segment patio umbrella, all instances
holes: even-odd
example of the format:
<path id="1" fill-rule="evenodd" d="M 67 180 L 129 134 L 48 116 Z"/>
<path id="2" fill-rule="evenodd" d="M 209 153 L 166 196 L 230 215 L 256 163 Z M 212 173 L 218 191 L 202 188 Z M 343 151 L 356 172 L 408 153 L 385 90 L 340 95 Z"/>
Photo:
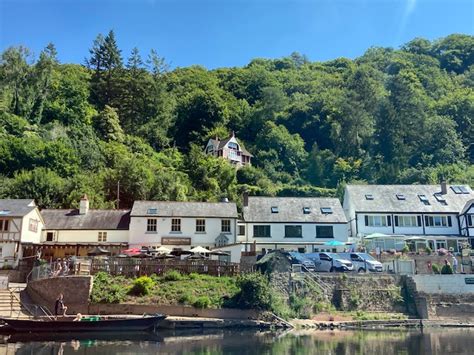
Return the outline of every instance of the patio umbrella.
<path id="1" fill-rule="evenodd" d="M 192 254 L 192 252 L 188 250 L 176 249 L 178 248 L 174 249 L 170 252 L 170 255 L 180 256 L 183 255 L 188 255 Z"/>
<path id="2" fill-rule="evenodd" d="M 163 246 L 161 246 L 155 250 L 157 253 L 162 254 L 169 254 L 171 251 L 172 250 Z"/>
<path id="3" fill-rule="evenodd" d="M 331 241 L 329 241 L 324 243 L 324 245 L 329 246 L 340 246 L 345 245 L 345 243 L 335 240 Z"/>
<path id="4" fill-rule="evenodd" d="M 210 250 L 204 248 L 200 246 L 197 246 L 197 247 L 190 249 L 190 252 L 194 253 L 192 254 L 201 253 L 210 253 Z"/>
<path id="5" fill-rule="evenodd" d="M 133 256 L 137 255 L 142 254 L 140 248 L 132 248 L 121 251 L 123 252 L 120 253 L 129 256 Z"/>
<path id="6" fill-rule="evenodd" d="M 184 259 L 187 260 L 196 260 L 207 259 L 209 258 L 201 254 L 196 253 L 198 254 L 189 255 L 189 256 Z"/>
<path id="7" fill-rule="evenodd" d="M 219 250 L 215 250 L 217 251 L 213 251 L 209 252 L 210 255 L 227 256 L 231 254 L 228 252 L 223 251 Z"/>
<path id="8" fill-rule="evenodd" d="M 111 252 L 107 250 L 97 246 L 87 252 L 88 256 L 94 256 L 105 255 L 109 255 L 110 253 Z"/>

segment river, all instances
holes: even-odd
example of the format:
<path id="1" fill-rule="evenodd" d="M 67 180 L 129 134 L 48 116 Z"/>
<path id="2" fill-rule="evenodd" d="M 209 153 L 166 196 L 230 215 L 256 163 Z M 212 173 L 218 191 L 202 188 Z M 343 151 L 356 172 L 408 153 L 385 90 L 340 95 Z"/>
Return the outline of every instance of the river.
<path id="1" fill-rule="evenodd" d="M 0 346 L 0 354 L 57 355 L 72 354 L 76 355 L 87 354 L 121 355 L 144 354 L 237 354 L 327 354 L 335 355 L 366 354 L 386 355 L 397 354 L 440 354 L 474 354 L 474 329 L 431 329 L 423 332 L 409 330 L 381 331 L 294 331 L 283 333 L 248 331 L 170 331 L 155 334 L 146 333 L 140 334 L 103 334 L 53 335 L 17 335 L 3 336 Z"/>

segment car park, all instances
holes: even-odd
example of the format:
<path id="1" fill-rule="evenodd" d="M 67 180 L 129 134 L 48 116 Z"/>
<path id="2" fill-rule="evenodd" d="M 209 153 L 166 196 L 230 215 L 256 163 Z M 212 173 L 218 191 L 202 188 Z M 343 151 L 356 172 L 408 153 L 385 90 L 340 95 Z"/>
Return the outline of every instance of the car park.
<path id="1" fill-rule="evenodd" d="M 349 272 L 354 270 L 354 266 L 349 260 L 345 259 L 336 253 L 321 252 L 319 253 L 310 253 L 305 255 L 314 262 L 315 266 L 315 271 L 326 272 Z"/>
<path id="2" fill-rule="evenodd" d="M 359 272 L 383 272 L 383 265 L 369 254 L 365 253 L 338 253 L 343 258 L 351 261 L 354 266 L 354 271 Z"/>

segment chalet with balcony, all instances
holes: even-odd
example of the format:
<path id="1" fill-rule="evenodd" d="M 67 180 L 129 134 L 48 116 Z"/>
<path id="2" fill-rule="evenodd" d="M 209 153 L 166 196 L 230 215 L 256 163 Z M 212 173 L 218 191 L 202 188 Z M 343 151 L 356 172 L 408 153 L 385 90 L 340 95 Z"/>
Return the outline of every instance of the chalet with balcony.
<path id="1" fill-rule="evenodd" d="M 449 185 L 443 182 L 439 185 L 348 185 L 345 190 L 343 207 L 350 225 L 350 230 L 352 237 L 361 238 L 382 249 L 401 249 L 407 241 L 418 249 L 417 245 L 435 250 L 442 248 L 458 251 L 461 245 L 469 239 L 472 244 L 474 237 L 474 231 L 472 226 L 474 210 L 473 205 L 474 194 L 469 186 L 459 185 Z"/>
<path id="2" fill-rule="evenodd" d="M 15 267 L 24 255 L 25 248 L 35 243 L 39 243 L 44 222 L 38 208 L 33 199 L 0 199 L 0 267 Z"/>
<path id="3" fill-rule="evenodd" d="M 205 153 L 214 156 L 223 158 L 227 160 L 238 168 L 247 165 L 251 165 L 251 158 L 253 157 L 237 139 L 232 131 L 232 135 L 226 139 L 221 140 L 217 137 L 209 140 L 205 148 Z"/>
<path id="4" fill-rule="evenodd" d="M 348 229 L 347 220 L 338 198 L 275 197 L 261 197 L 244 195 L 243 220 L 239 221 L 238 230 L 238 241 L 246 245 L 248 252 L 250 247 L 256 251 L 274 249 L 297 250 L 301 252 L 336 251 L 342 251 L 348 240 Z M 329 242 L 335 243 L 332 246 L 328 245 Z"/>

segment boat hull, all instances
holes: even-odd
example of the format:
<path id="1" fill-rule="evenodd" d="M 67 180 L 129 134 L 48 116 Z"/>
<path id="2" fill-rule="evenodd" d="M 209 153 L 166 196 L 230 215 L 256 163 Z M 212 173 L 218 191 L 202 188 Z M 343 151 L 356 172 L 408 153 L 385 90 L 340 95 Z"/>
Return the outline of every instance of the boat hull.
<path id="1" fill-rule="evenodd" d="M 159 322 L 163 320 L 167 316 L 161 315 L 139 318 L 126 318 L 118 319 L 116 318 L 93 321 L 89 321 L 53 320 L 27 320 L 0 318 L 9 328 L 17 332 L 52 332 L 56 333 L 61 332 L 109 332 L 126 332 L 146 331 L 154 329 Z"/>

